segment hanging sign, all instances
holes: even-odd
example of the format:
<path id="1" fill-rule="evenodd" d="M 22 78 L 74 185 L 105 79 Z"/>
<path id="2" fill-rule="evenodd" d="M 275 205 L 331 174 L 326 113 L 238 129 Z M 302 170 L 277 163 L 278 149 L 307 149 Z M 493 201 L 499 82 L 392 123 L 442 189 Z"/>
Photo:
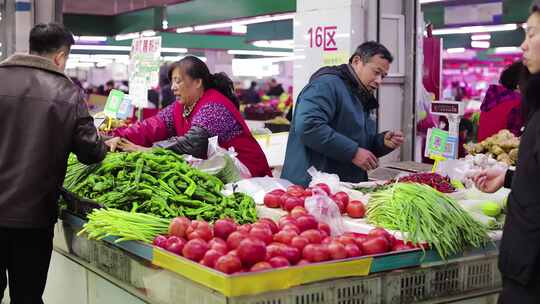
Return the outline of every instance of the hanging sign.
<path id="1" fill-rule="evenodd" d="M 149 89 L 158 85 L 159 77 L 160 60 L 161 52 L 161 36 L 156 37 L 145 37 L 133 39 L 131 53 L 130 53 L 129 86 L 131 99 L 134 106 L 142 108 L 148 106 L 148 91 Z"/>

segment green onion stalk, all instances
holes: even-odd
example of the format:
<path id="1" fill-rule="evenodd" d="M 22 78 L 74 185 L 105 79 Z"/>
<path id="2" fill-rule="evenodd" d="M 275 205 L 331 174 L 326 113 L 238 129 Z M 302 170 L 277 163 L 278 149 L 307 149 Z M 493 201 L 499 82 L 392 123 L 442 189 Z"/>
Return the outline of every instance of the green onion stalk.
<path id="1" fill-rule="evenodd" d="M 480 247 L 485 245 L 489 239 L 487 227 L 476 221 L 450 197 L 426 185 L 411 183 L 395 183 L 392 187 L 372 194 L 367 207 L 367 218 L 370 223 L 387 229 L 403 231 L 405 240 L 417 244 L 426 242 L 436 249 L 440 256 L 446 260 L 449 256 L 461 252 L 468 247 Z"/>
<path id="2" fill-rule="evenodd" d="M 88 222 L 84 225 L 82 230 L 77 235 L 79 236 L 86 232 L 89 239 L 95 239 L 100 240 L 111 235 L 119 238 L 115 240 L 115 243 L 131 240 L 134 241 L 141 241 L 147 243 L 152 243 L 153 239 L 159 234 L 167 234 L 170 220 L 164 219 L 157 216 L 147 214 L 130 212 L 108 208 L 94 209 L 88 216 Z"/>

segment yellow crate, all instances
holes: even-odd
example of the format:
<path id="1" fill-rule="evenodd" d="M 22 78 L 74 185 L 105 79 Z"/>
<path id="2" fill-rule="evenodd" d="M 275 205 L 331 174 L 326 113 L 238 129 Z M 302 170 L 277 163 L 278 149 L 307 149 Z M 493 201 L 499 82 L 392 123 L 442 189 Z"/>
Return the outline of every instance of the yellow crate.
<path id="1" fill-rule="evenodd" d="M 180 256 L 173 254 L 158 248 L 154 248 L 152 263 L 163 268 L 179 274 L 187 278 L 219 292 L 228 297 L 233 297 L 258 294 L 271 291 L 284 290 L 299 285 L 337 278 L 366 276 L 369 274 L 373 258 L 369 257 L 345 260 L 338 262 L 328 262 L 302 266 L 285 268 L 259 272 L 234 275 L 228 275 L 193 262 Z"/>

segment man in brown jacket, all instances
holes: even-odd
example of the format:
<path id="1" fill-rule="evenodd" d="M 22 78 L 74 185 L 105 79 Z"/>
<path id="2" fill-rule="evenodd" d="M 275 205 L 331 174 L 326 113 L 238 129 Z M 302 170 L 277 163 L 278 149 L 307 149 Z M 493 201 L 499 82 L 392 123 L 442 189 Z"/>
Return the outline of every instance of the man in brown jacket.
<path id="1" fill-rule="evenodd" d="M 30 54 L 17 54 L 0 63 L 0 262 L 0 302 L 6 286 L 6 271 L 9 278 L 10 296 L 12 303 L 41 303 L 52 251 L 53 227 L 57 219 L 57 203 L 66 171 L 68 154 L 73 151 L 81 162 L 89 164 L 101 161 L 105 156 L 107 148 L 98 135 L 79 89 L 64 73 L 71 46 L 74 42 L 73 35 L 60 24 L 39 24 L 30 31 Z"/>

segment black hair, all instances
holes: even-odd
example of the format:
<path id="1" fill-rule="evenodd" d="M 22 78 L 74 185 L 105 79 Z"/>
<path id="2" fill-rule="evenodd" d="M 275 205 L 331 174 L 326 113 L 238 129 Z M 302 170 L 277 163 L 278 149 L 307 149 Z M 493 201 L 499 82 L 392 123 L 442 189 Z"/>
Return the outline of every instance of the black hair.
<path id="1" fill-rule="evenodd" d="M 182 68 L 186 74 L 190 76 L 193 79 L 201 79 L 203 84 L 204 90 L 213 89 L 217 90 L 226 97 L 239 109 L 239 100 L 235 93 L 233 81 L 223 72 L 219 73 L 211 74 L 206 64 L 200 59 L 194 56 L 187 56 L 182 59 L 172 64 L 169 70 L 168 76 L 172 83 L 172 71 L 177 68 Z"/>
<path id="2" fill-rule="evenodd" d="M 501 74 L 499 79 L 499 83 L 509 90 L 516 90 L 520 83 L 520 79 L 522 75 L 522 72 L 525 67 L 521 61 L 516 61 L 510 65 L 505 68 Z"/>
<path id="3" fill-rule="evenodd" d="M 363 63 L 367 63 L 373 56 L 380 55 L 384 59 L 388 60 L 390 63 L 393 61 L 393 57 L 389 50 L 383 45 L 375 41 L 367 41 L 358 46 L 355 52 L 351 56 L 348 63 L 352 63 L 355 56 L 359 56 Z"/>
<path id="4" fill-rule="evenodd" d="M 257 82 L 256 81 L 252 81 L 250 85 L 250 89 L 255 89 L 257 86 Z"/>
<path id="5" fill-rule="evenodd" d="M 29 38 L 30 54 L 44 55 L 54 53 L 64 48 L 69 51 L 71 47 L 75 42 L 72 33 L 66 29 L 63 25 L 56 23 L 50 23 L 46 24 L 38 24 L 31 29 Z"/>
<path id="6" fill-rule="evenodd" d="M 535 0 L 531 5 L 530 9 L 530 13 L 532 14 L 536 13 L 540 13 L 540 2 L 539 0 Z"/>

